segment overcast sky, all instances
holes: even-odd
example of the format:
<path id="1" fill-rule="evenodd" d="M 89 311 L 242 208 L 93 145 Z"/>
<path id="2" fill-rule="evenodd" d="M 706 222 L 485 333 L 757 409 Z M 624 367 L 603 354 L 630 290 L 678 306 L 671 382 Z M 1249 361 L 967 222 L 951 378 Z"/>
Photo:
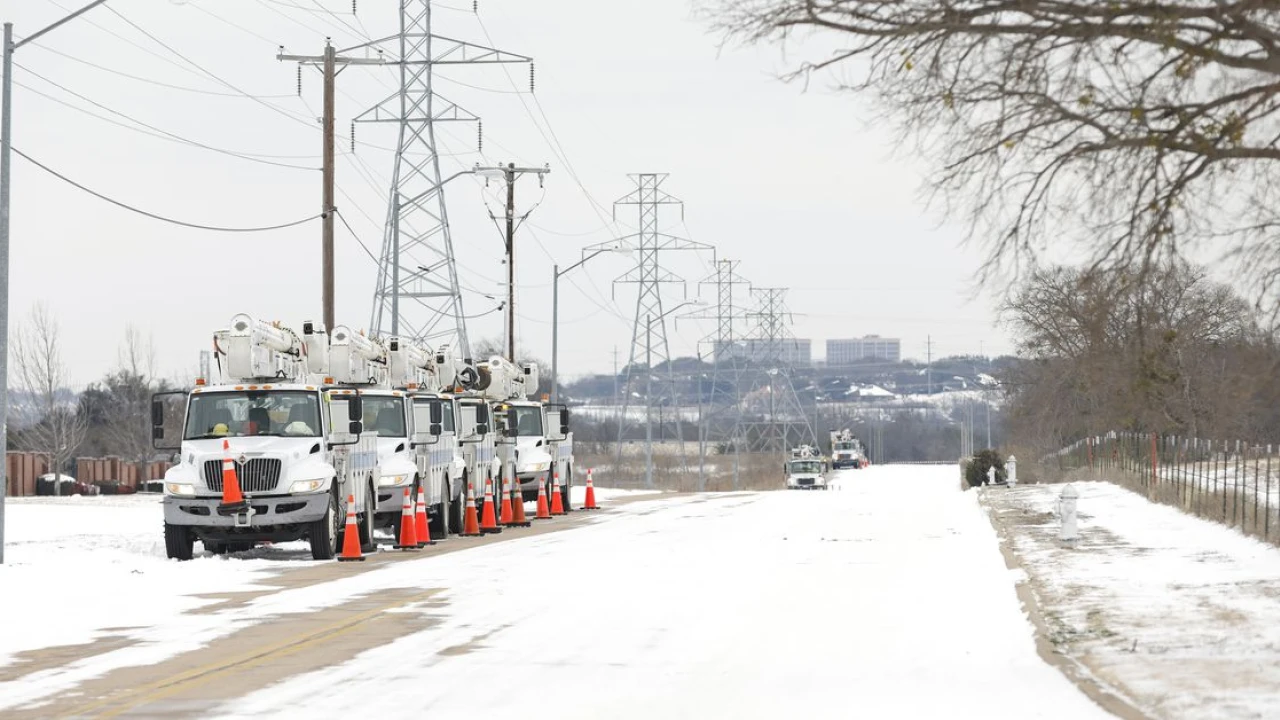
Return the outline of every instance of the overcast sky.
<path id="1" fill-rule="evenodd" d="M 434 4 L 437 33 L 526 54 L 536 59 L 537 96 L 528 96 L 528 69 L 460 68 L 439 71 L 438 92 L 484 118 L 484 153 L 476 153 L 476 128 L 460 124 L 441 131 L 446 175 L 479 162 L 551 163 L 544 189 L 531 177 L 517 186 L 519 211 L 534 209 L 517 238 L 518 343 L 550 360 L 551 265 L 577 262 L 583 246 L 634 231 L 634 208 L 621 209 L 614 225 L 607 208 L 634 187 L 627 173 L 670 173 L 664 189 L 685 201 L 684 211 L 663 216 L 666 231 L 716 246 L 719 257 L 741 260 L 740 273 L 757 286 L 789 287 L 797 337 L 811 338 L 820 358 L 824 339 L 877 334 L 902 338 L 904 356 L 924 358 L 926 337 L 932 334 L 935 355 L 1009 351 L 1009 338 L 994 324 L 993 295 L 972 296 L 979 251 L 961 246 L 959 228 L 926 211 L 919 192 L 923 164 L 894 154 L 887 134 L 872 126 L 865 101 L 815 85 L 806 90 L 775 79 L 787 63 L 776 49 L 724 50 L 691 13 L 690 1 L 481 0 L 477 17 L 466 0 Z M 313 215 L 320 207 L 320 81 L 314 70 L 304 72 L 301 98 L 296 93 L 296 65 L 275 60 L 278 44 L 291 53 L 320 53 L 326 34 L 341 48 L 393 33 L 399 18 L 388 0 L 360 0 L 356 17 L 348 0 L 112 0 L 16 53 L 13 146 L 78 182 L 142 209 L 201 225 L 269 226 Z M 214 330 L 240 311 L 294 325 L 320 317 L 319 222 L 271 233 L 234 236 L 183 228 L 129 213 L 72 188 L 15 157 L 12 201 L 11 312 L 16 321 L 43 299 L 61 322 L 66 358 L 76 385 L 92 382 L 113 366 L 128 323 L 152 335 L 163 374 L 193 371 Z M 379 252 L 395 143 L 394 126 L 359 125 L 351 153 L 350 120 L 391 92 L 396 78 L 389 68 L 351 67 L 338 78 L 338 201 L 360 239 L 338 228 L 337 320 L 357 328 L 368 327 L 376 266 L 368 254 Z M 561 367 L 566 376 L 611 369 L 615 348 L 626 363 L 635 304 L 634 286 L 611 284 L 630 267 L 626 257 L 604 255 L 563 278 L 561 290 Z M 447 195 L 468 315 L 489 311 L 502 291 L 501 238 L 487 213 L 500 210 L 500 185 L 464 177 L 450 184 Z M 0 14 L 21 38 L 83 4 L 84 0 L 0 0 Z M 666 257 L 693 297 L 713 266 L 711 253 L 678 253 Z M 712 324 L 683 321 L 670 330 L 674 353 L 690 355 Z M 502 337 L 500 314 L 491 313 L 470 323 L 472 340 Z M 671 303 L 683 297 L 682 287 L 670 286 Z"/>

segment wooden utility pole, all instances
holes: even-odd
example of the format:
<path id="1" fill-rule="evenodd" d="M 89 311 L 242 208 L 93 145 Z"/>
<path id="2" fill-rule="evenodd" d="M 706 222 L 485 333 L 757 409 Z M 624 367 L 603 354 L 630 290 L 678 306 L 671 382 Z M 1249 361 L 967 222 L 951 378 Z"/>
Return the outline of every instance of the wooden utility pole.
<path id="1" fill-rule="evenodd" d="M 334 234 L 335 224 L 335 97 L 336 77 L 345 66 L 355 64 L 377 65 L 386 64 L 381 57 L 375 59 L 339 57 L 329 38 L 326 38 L 325 48 L 321 56 L 285 55 L 281 46 L 277 58 L 282 61 L 295 61 L 300 64 L 319 66 L 323 76 L 323 116 L 320 120 L 322 127 L 322 267 L 322 294 L 323 316 L 326 332 L 331 332 L 335 324 Z M 301 94 L 301 81 L 299 76 L 299 94 Z"/>
<path id="2" fill-rule="evenodd" d="M 514 235 L 516 227 L 515 206 L 515 181 L 519 175 L 530 173 L 538 174 L 540 184 L 545 175 L 550 172 L 548 165 L 541 168 L 525 167 L 517 167 L 513 162 L 503 166 L 486 167 L 476 166 L 474 173 L 485 176 L 495 175 L 503 178 L 507 186 L 507 202 L 505 212 L 505 233 L 504 238 L 508 271 L 507 325 L 508 361 L 516 364 L 515 337 L 515 300 Z"/>

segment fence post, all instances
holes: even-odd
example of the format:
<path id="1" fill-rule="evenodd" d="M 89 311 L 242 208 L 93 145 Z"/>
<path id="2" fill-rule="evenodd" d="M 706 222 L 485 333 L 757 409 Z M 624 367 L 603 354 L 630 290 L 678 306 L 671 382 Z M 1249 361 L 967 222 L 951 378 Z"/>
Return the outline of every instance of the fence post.
<path id="1" fill-rule="evenodd" d="M 1260 471 L 1260 457 L 1259 457 L 1261 446 L 1256 446 L 1254 453 L 1254 462 L 1255 460 L 1253 489 L 1250 494 L 1253 498 L 1253 532 L 1256 536 L 1257 529 L 1258 513 L 1257 493 L 1258 487 L 1258 482 Z"/>
<path id="2" fill-rule="evenodd" d="M 1221 472 L 1215 472 L 1215 485 L 1222 494 L 1222 523 L 1227 524 L 1227 496 L 1225 484 L 1225 475 L 1227 463 L 1228 442 L 1224 440 L 1222 453 Z M 1216 457 L 1215 459 L 1215 469 L 1217 466 Z"/>
<path id="3" fill-rule="evenodd" d="M 1266 450 L 1267 454 L 1266 461 L 1266 505 L 1264 515 L 1264 538 L 1269 539 L 1270 500 L 1271 478 L 1271 461 L 1272 445 L 1268 444 Z"/>

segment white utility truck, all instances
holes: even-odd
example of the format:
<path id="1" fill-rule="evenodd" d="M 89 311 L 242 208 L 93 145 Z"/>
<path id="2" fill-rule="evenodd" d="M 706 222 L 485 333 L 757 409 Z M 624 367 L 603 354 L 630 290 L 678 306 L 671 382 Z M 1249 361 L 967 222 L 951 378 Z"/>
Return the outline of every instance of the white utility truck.
<path id="1" fill-rule="evenodd" d="M 792 450 L 790 456 L 784 464 L 785 483 L 787 489 L 805 489 L 809 490 L 818 489 L 826 490 L 830 488 L 827 481 L 826 464 L 814 448 L 806 445 Z"/>
<path id="2" fill-rule="evenodd" d="M 858 469 L 864 467 L 866 457 L 861 442 L 847 429 L 830 432 L 831 448 L 831 459 L 832 467 L 836 469 L 845 468 L 851 468 Z"/>
<path id="3" fill-rule="evenodd" d="M 390 383 L 393 388 L 407 392 L 410 405 L 411 434 L 408 445 L 413 451 L 416 470 L 415 485 L 423 487 L 427 500 L 432 537 L 438 539 L 462 532 L 465 497 L 464 477 L 466 466 L 458 441 L 457 407 L 449 393 L 457 384 L 459 365 L 446 344 L 433 354 L 431 349 L 402 338 L 392 337 L 387 341 L 390 363 Z M 388 499 L 383 497 L 384 488 L 379 495 L 379 511 L 389 507 Z M 394 522 L 399 525 L 398 510 Z"/>
<path id="4" fill-rule="evenodd" d="M 349 497 L 354 499 L 361 544 L 368 552 L 376 548 L 373 541 L 375 488 L 381 476 L 376 436 L 364 433 L 362 397 L 358 390 L 327 387 L 310 376 L 307 346 L 294 331 L 241 314 L 234 316 L 228 329 L 215 332 L 213 354 L 219 368 L 219 378 L 199 378 L 190 392 L 156 394 L 152 406 L 153 442 L 160 449 L 178 449 L 177 464 L 165 474 L 163 503 L 166 550 L 169 558 L 191 559 L 196 539 L 214 553 L 247 549 L 258 543 L 308 539 L 313 559 L 332 559 L 341 545 Z M 226 503 L 223 468 L 229 458 L 244 498 L 242 503 Z M 167 407 L 176 394 L 186 400 L 180 429 L 169 422 Z"/>
<path id="5" fill-rule="evenodd" d="M 569 428 L 568 409 L 562 405 L 551 405 L 528 398 L 536 393 L 540 381 L 537 364 L 528 363 L 518 367 L 501 357 L 495 356 L 478 366 L 479 378 L 474 392 L 490 400 L 494 418 L 500 434 L 499 459 L 504 472 L 500 477 L 514 477 L 519 481 L 522 498 L 527 501 L 537 500 L 539 482 L 544 484 L 548 498 L 553 491 L 554 474 L 559 473 L 562 503 L 567 512 L 570 507 L 570 490 L 573 478 L 573 438 Z"/>

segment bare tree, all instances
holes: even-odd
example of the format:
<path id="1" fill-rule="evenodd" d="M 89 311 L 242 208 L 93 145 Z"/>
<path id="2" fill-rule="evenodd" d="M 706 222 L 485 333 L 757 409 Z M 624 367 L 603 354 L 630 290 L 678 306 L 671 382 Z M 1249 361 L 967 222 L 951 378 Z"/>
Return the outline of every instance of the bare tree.
<path id="1" fill-rule="evenodd" d="M 61 355 L 59 326 L 43 303 L 34 306 L 28 319 L 16 328 L 11 361 L 18 390 L 32 406 L 32 422 L 18 430 L 16 440 L 23 449 L 47 453 L 55 476 L 54 493 L 60 494 L 58 475 L 83 441 L 87 430 L 87 418 L 80 412 L 69 390 L 69 377 Z"/>
<path id="2" fill-rule="evenodd" d="M 137 466 L 139 483 L 146 482 L 146 467 L 157 455 L 152 443 L 150 419 L 150 397 L 157 389 L 155 350 L 150 337 L 144 338 L 136 326 L 128 325 L 124 342 L 119 352 L 118 368 L 107 380 L 106 384 L 110 392 L 110 401 L 104 409 L 104 440 L 114 452 Z"/>
<path id="3" fill-rule="evenodd" d="M 748 42 L 794 41 L 799 36 L 826 35 L 841 45 L 832 54 L 795 62 L 787 78 L 806 78 L 816 70 L 840 71 L 842 89 L 866 92 L 876 100 L 904 141 L 935 164 L 931 187 L 946 211 L 969 221 L 970 235 L 987 249 L 986 275 L 1027 266 L 1048 248 L 1072 243 L 1090 259 L 1091 269 L 1137 267 L 1140 280 L 1161 261 L 1198 245 L 1242 266 L 1264 299 L 1280 274 L 1280 245 L 1273 240 L 1280 221 L 1280 126 L 1276 93 L 1280 92 L 1280 4 L 1274 0 L 1108 0 L 701 0 L 706 18 L 728 38 Z"/>
<path id="4" fill-rule="evenodd" d="M 1163 264 L 1150 270 L 1146 282 L 1098 282 L 1096 276 L 1065 267 L 1036 272 L 1004 305 L 1005 318 L 1017 335 L 1022 359 L 1006 377 L 1012 428 L 1022 441 L 1045 448 L 1110 428 L 1237 437 L 1266 435 L 1260 419 L 1265 418 L 1277 367 L 1270 334 L 1259 328 L 1252 307 L 1227 287 L 1208 280 L 1203 270 L 1182 264 Z"/>

